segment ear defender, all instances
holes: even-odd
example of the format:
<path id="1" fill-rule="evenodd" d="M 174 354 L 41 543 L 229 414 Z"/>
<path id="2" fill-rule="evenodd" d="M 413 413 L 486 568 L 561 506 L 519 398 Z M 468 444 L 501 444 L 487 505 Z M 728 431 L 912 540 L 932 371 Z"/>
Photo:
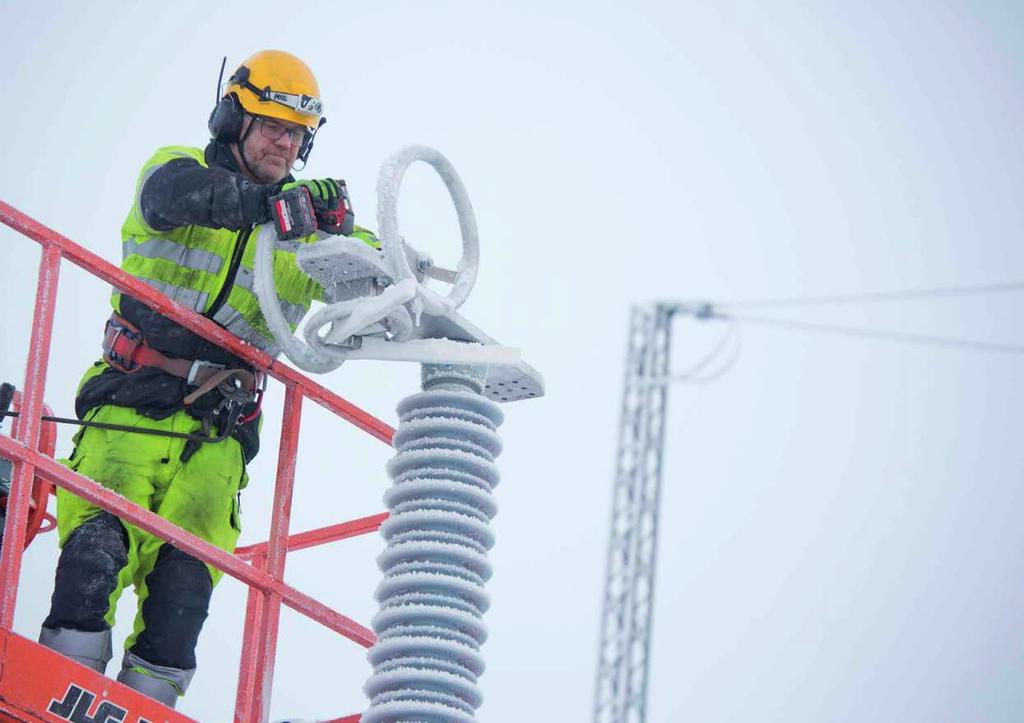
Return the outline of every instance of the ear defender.
<path id="1" fill-rule="evenodd" d="M 208 127 L 212 138 L 218 141 L 230 143 L 239 141 L 244 113 L 235 93 L 230 93 L 219 100 L 211 113 L 208 123 Z"/>
<path id="2" fill-rule="evenodd" d="M 267 50 L 259 52 L 241 64 L 229 78 L 224 95 L 218 98 L 208 120 L 209 131 L 213 140 L 224 143 L 237 143 L 241 141 L 242 128 L 245 115 L 266 116 L 301 125 L 306 128 L 296 159 L 305 164 L 312 150 L 315 136 L 326 120 L 322 113 L 323 106 L 319 98 L 319 88 L 309 68 L 301 60 L 282 51 Z M 261 89 L 251 82 L 254 75 L 258 79 L 276 78 L 282 86 L 275 88 L 268 85 Z M 217 89 L 218 96 L 222 91 L 221 82 L 226 64 L 226 56 L 222 62 Z M 318 121 L 313 128 L 313 118 Z"/>

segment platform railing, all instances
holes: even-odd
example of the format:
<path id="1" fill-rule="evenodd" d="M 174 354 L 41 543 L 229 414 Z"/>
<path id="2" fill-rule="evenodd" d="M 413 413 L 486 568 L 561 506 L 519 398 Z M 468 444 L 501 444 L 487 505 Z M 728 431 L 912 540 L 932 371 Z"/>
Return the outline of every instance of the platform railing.
<path id="1" fill-rule="evenodd" d="M 0 552 L 0 630 L 12 631 L 25 537 L 25 524 L 19 524 L 28 514 L 33 477 L 38 476 L 144 530 L 159 537 L 249 586 L 234 720 L 239 723 L 260 723 L 268 714 L 282 603 L 366 648 L 375 642 L 374 632 L 283 582 L 287 550 L 298 549 L 375 531 L 387 515 L 380 514 L 289 537 L 290 514 L 303 401 L 307 398 L 390 446 L 393 428 L 293 369 L 244 342 L 206 318 L 178 304 L 88 250 L 0 200 L 0 222 L 42 245 L 42 252 L 22 395 L 21 421 L 14 439 L 0 434 L 0 454 L 14 463 L 3 548 Z M 285 397 L 269 539 L 229 554 L 71 470 L 38 451 L 44 397 L 61 260 L 67 260 L 207 340 L 217 344 L 285 385 Z M 358 715 L 339 720 L 357 720 Z"/>

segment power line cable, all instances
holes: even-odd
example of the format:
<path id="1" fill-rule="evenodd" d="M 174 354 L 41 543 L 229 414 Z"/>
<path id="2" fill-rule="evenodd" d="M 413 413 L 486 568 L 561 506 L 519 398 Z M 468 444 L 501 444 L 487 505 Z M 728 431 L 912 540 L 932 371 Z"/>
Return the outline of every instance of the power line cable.
<path id="1" fill-rule="evenodd" d="M 814 323 L 740 314 L 722 314 L 716 313 L 710 318 L 725 319 L 733 319 L 742 323 L 760 324 L 798 331 L 835 333 L 851 336 L 931 346 L 940 346 L 999 353 L 1024 354 L 1024 346 L 934 336 L 905 332 L 896 332 L 865 328 Z"/>
<path id="2" fill-rule="evenodd" d="M 999 284 L 972 285 L 886 292 L 874 292 L 838 295 L 744 300 L 714 304 L 720 308 L 740 308 L 791 307 L 836 304 L 891 302 L 950 296 L 976 295 L 1020 291 L 1024 291 L 1024 281 L 1013 281 Z"/>
<path id="3" fill-rule="evenodd" d="M 706 383 L 714 380 L 725 374 L 735 363 L 739 357 L 741 346 L 741 326 L 735 319 L 725 318 L 728 323 L 728 328 L 711 351 L 684 371 L 671 373 L 667 376 L 651 378 L 639 381 L 645 385 L 662 385 L 682 382 L 691 383 Z M 706 371 L 712 362 L 722 356 L 724 351 L 732 349 L 725 361 L 720 363 L 717 369 Z"/>
<path id="4" fill-rule="evenodd" d="M 689 376 L 678 375 L 671 378 L 670 381 L 675 382 L 684 382 L 694 384 L 702 384 L 717 380 L 730 370 L 736 363 L 739 359 L 742 345 L 740 340 L 741 336 L 741 326 L 737 323 L 736 341 L 730 354 L 726 361 L 721 364 L 719 368 L 699 376 L 695 375 Z"/>

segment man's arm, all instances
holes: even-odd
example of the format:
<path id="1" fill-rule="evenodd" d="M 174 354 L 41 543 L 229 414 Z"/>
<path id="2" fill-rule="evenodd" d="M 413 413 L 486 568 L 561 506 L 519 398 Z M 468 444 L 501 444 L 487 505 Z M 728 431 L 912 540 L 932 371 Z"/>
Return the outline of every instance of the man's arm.
<path id="1" fill-rule="evenodd" d="M 219 167 L 206 168 L 192 158 L 175 158 L 159 166 L 144 182 L 139 198 L 139 207 L 146 224 L 156 231 L 166 231 L 180 226 L 189 225 L 236 230 L 248 225 L 263 223 L 271 219 L 267 201 L 276 188 L 272 185 L 255 184 L 238 174 Z"/>

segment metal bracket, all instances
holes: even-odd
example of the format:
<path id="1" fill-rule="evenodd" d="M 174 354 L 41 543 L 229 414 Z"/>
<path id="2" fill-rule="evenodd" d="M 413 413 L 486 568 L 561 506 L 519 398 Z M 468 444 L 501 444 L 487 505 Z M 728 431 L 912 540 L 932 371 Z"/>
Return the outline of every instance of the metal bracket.
<path id="1" fill-rule="evenodd" d="M 350 342 L 332 339 L 328 331 L 323 344 L 344 350 L 346 360 L 406 361 L 433 364 L 459 364 L 488 366 L 484 395 L 496 401 L 505 402 L 544 396 L 543 376 L 522 359 L 518 349 L 502 346 L 455 310 L 438 316 L 424 311 L 409 340 L 397 341 L 385 338 L 386 326 L 379 323 L 367 328 Z M 380 252 L 355 238 L 337 237 L 301 247 L 296 256 L 301 269 L 324 288 L 326 303 L 335 303 L 377 294 L 393 281 Z"/>
<path id="2" fill-rule="evenodd" d="M 265 226 L 258 231 L 255 288 L 267 323 L 285 354 L 302 369 L 323 373 L 332 370 L 347 360 L 361 359 L 478 366 L 488 369 L 484 396 L 502 402 L 544 396 L 542 375 L 521 359 L 518 349 L 503 347 L 456 312 L 472 289 L 479 263 L 477 228 L 467 193 L 450 163 L 438 151 L 423 147 L 409 147 L 387 159 L 378 178 L 378 219 L 382 245 L 379 250 L 354 237 L 320 235 L 315 244 L 299 244 L 295 259 L 301 270 L 323 287 L 326 306 L 311 314 L 303 329 L 305 345 L 293 336 L 281 312 L 272 277 L 273 229 Z M 463 252 L 455 271 L 434 266 L 432 259 L 407 244 L 397 230 L 397 196 L 405 167 L 415 161 L 428 162 L 442 177 L 455 205 L 462 235 Z M 442 295 L 425 285 L 428 278 L 452 285 L 447 295 Z"/>

